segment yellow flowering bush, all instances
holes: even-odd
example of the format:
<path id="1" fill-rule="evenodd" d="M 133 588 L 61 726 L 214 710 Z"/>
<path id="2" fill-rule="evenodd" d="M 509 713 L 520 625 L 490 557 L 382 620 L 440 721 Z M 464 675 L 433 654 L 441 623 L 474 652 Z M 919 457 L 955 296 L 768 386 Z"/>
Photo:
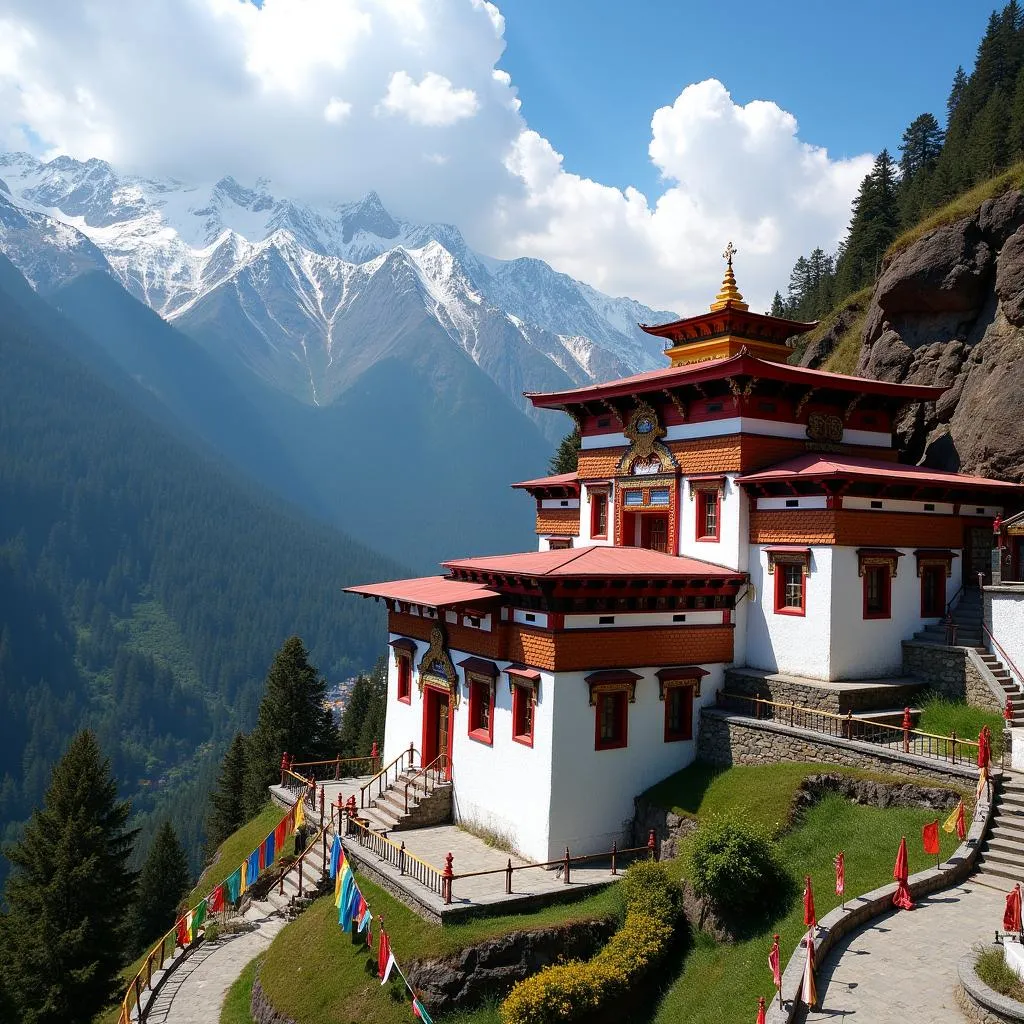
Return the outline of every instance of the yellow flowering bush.
<path id="1" fill-rule="evenodd" d="M 502 1004 L 500 1012 L 502 1024 L 557 1024 L 587 1020 L 600 1008 L 624 996 L 667 953 L 681 911 L 682 895 L 678 885 L 670 879 L 662 865 L 643 861 L 630 867 L 621 884 L 626 913 L 623 924 L 604 948 L 588 962 L 572 961 L 551 966 L 516 984 Z"/>

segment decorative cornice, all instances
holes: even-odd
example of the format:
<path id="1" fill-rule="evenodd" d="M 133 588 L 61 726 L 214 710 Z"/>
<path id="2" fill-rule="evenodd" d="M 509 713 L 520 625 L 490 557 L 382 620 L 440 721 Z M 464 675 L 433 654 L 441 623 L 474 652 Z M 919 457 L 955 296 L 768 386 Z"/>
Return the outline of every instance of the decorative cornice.
<path id="1" fill-rule="evenodd" d="M 431 630 L 429 646 L 419 664 L 418 683 L 419 692 L 422 696 L 424 684 L 432 681 L 423 679 L 426 674 L 433 674 L 443 679 L 452 698 L 454 709 L 459 706 L 459 696 L 458 675 L 447 649 L 447 640 L 442 622 L 437 622 Z"/>

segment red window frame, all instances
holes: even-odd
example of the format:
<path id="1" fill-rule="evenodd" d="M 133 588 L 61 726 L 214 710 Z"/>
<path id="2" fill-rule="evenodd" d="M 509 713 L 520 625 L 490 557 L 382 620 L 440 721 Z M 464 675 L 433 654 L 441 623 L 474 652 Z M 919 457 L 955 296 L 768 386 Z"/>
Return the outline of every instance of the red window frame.
<path id="1" fill-rule="evenodd" d="M 488 680 L 470 677 L 468 681 L 469 685 L 468 732 L 470 738 L 488 745 L 493 745 L 494 708 L 494 684 Z M 486 720 L 481 724 L 481 712 L 485 712 Z"/>
<path id="2" fill-rule="evenodd" d="M 774 604 L 774 612 L 778 614 L 800 616 L 806 616 L 807 598 L 807 574 L 803 562 L 787 561 L 777 561 L 774 569 L 775 581 Z M 788 575 L 793 569 L 800 573 L 800 607 L 786 604 L 787 579 Z"/>
<path id="3" fill-rule="evenodd" d="M 595 712 L 595 750 L 619 749 L 628 746 L 628 707 L 629 693 L 624 689 L 614 691 L 600 692 L 596 695 Z M 613 726 L 607 737 L 602 727 L 606 720 L 606 711 Z"/>
<path id="4" fill-rule="evenodd" d="M 397 700 L 411 705 L 412 671 L 412 661 L 409 656 L 402 654 L 397 657 Z"/>
<path id="5" fill-rule="evenodd" d="M 944 565 L 934 564 L 921 565 L 921 618 L 930 618 L 941 617 L 945 614 L 946 570 Z M 933 580 L 932 601 L 929 604 L 929 579 Z"/>
<path id="6" fill-rule="evenodd" d="M 695 687 L 693 683 L 666 685 L 664 692 L 664 741 L 669 742 L 693 740 L 693 704 Z M 672 716 L 672 706 L 675 701 L 680 703 L 678 724 L 673 729 Z"/>
<path id="7" fill-rule="evenodd" d="M 608 539 L 609 496 L 605 491 L 591 492 L 590 498 L 591 508 L 591 539 Z M 601 517 L 604 521 L 602 529 L 600 523 Z"/>
<path id="8" fill-rule="evenodd" d="M 700 542 L 719 542 L 721 532 L 721 489 L 700 488 L 696 492 L 696 512 L 695 539 Z M 707 522 L 709 506 L 714 508 L 714 532 L 707 532 Z"/>
<path id="9" fill-rule="evenodd" d="M 863 619 L 891 619 L 892 574 L 888 565 L 880 564 L 869 564 L 864 567 L 863 574 Z M 872 587 L 872 579 L 877 576 L 880 601 L 880 608 L 869 608 L 869 600 Z"/>
<path id="10" fill-rule="evenodd" d="M 535 711 L 534 690 L 532 686 L 512 683 L 512 741 L 531 747 L 534 745 L 535 719 Z"/>

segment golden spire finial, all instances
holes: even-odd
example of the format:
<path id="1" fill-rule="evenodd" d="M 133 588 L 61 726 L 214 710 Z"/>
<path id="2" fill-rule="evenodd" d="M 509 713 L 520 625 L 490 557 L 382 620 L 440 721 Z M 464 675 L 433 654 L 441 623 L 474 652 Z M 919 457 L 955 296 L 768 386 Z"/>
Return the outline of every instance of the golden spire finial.
<path id="1" fill-rule="evenodd" d="M 748 310 L 748 304 L 743 301 L 743 297 L 738 289 L 733 269 L 733 257 L 738 251 L 730 240 L 722 254 L 727 264 L 721 290 L 710 307 L 713 312 L 730 307 L 743 310 Z"/>

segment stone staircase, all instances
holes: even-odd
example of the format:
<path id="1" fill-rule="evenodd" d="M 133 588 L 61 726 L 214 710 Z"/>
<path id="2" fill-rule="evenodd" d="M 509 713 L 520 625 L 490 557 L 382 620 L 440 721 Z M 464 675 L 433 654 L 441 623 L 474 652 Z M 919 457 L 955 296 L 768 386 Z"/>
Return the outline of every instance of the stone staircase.
<path id="1" fill-rule="evenodd" d="M 369 801 L 369 806 L 360 810 L 359 815 L 366 820 L 371 828 L 384 834 L 449 823 L 452 819 L 452 782 L 437 782 L 431 781 L 425 793 L 423 777 L 416 777 L 420 769 L 415 766 L 400 775 L 383 793 Z M 406 808 L 406 786 L 409 782 L 408 812 Z"/>
<path id="2" fill-rule="evenodd" d="M 991 829 L 982 847 L 978 865 L 980 880 L 1005 891 L 1018 881 L 1024 882 L 1024 775 L 1004 771 L 994 802 L 994 811 Z"/>

